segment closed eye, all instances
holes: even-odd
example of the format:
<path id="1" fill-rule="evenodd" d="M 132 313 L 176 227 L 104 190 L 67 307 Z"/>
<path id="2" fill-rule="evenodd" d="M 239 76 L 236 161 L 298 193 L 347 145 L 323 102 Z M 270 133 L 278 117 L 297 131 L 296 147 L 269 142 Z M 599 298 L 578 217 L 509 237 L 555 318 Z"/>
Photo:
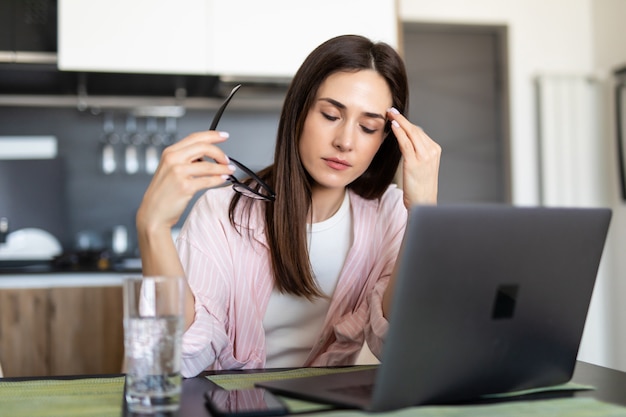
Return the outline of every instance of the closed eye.
<path id="1" fill-rule="evenodd" d="M 332 116 L 326 113 L 322 112 L 323 117 L 330 121 L 335 121 L 339 119 L 339 117 Z"/>
<path id="2" fill-rule="evenodd" d="M 364 133 L 369 135 L 374 134 L 379 130 L 376 128 L 371 128 L 367 127 L 364 125 L 360 125 L 361 128 Z M 324 118 L 332 122 L 339 120 L 341 118 L 338 116 L 332 116 L 332 115 L 322 111 L 323 112 L 320 112 Z"/>

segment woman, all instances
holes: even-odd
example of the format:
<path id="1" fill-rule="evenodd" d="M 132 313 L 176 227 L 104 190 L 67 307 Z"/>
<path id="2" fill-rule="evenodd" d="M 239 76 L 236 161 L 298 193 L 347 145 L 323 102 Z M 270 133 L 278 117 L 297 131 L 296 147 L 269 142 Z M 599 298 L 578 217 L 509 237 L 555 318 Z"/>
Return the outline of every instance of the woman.
<path id="1" fill-rule="evenodd" d="M 436 204 L 440 147 L 401 114 L 407 113 L 408 83 L 402 58 L 388 45 L 351 34 L 328 40 L 313 51 L 298 70 L 288 90 L 280 118 L 273 164 L 258 174 L 276 193 L 275 201 L 256 200 L 235 192 L 231 187 L 218 187 L 236 169 L 217 145 L 229 138 L 226 132 L 209 131 L 194 133 L 166 149 L 137 214 L 137 227 L 144 275 L 184 275 L 187 280 L 186 331 L 183 337 L 183 376 L 190 377 L 206 369 L 262 368 L 280 366 L 327 366 L 353 364 L 365 340 L 374 354 L 380 354 L 393 287 L 391 277 L 405 228 L 408 208 L 415 204 Z M 211 188 L 195 204 L 174 246 L 170 232 L 193 195 L 204 188 Z M 391 184 L 402 157 L 402 190 Z M 249 187 L 260 188 L 252 180 Z"/>

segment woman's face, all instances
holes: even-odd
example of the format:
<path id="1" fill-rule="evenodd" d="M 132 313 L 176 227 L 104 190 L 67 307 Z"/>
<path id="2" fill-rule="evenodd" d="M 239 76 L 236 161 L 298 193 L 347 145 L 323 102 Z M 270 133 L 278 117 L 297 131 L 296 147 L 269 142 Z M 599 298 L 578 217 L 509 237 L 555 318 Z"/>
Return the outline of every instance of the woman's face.
<path id="1" fill-rule="evenodd" d="M 304 166 L 315 182 L 312 188 L 344 188 L 365 172 L 385 138 L 386 112 L 392 104 L 391 92 L 384 78 L 372 70 L 361 70 L 357 72 L 340 72 L 332 74 L 320 85 L 315 99 L 306 117 L 299 145 L 300 156 Z"/>

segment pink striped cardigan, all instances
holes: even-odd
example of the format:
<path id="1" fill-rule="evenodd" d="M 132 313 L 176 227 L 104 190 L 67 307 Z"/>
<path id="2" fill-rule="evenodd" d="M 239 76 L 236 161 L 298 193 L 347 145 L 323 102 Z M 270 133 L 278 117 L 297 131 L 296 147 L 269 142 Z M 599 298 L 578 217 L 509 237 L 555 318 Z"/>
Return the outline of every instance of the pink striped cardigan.
<path id="1" fill-rule="evenodd" d="M 273 285 L 261 210 L 253 210 L 249 230 L 245 221 L 242 235 L 238 234 L 229 223 L 228 206 L 233 192 L 230 187 L 208 190 L 197 202 L 188 217 L 177 239 L 177 248 L 190 286 L 195 296 L 195 320 L 183 336 L 182 374 L 186 377 L 194 376 L 206 369 L 264 368 L 265 364 L 265 336 L 262 322 Z M 406 226 L 407 212 L 402 200 L 402 191 L 392 184 L 380 200 L 369 201 L 350 192 L 354 239 L 338 281 L 321 334 L 303 366 L 327 366 L 354 364 L 365 339 L 374 354 L 379 354 L 388 325 L 382 314 L 382 297 L 393 269 Z"/>

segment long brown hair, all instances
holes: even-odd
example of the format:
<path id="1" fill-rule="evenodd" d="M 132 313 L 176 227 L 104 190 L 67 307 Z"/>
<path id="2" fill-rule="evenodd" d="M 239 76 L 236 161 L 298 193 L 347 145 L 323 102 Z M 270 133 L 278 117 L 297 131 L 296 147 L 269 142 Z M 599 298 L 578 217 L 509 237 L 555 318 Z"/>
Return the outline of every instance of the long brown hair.
<path id="1" fill-rule="evenodd" d="M 375 70 L 387 81 L 392 95 L 392 104 L 404 115 L 408 109 L 408 83 L 405 67 L 401 57 L 390 45 L 381 42 L 375 43 L 364 37 L 356 35 L 343 35 L 331 39 L 318 46 L 305 60 L 295 75 L 287 91 L 279 123 L 273 164 L 258 173 L 276 191 L 276 200 L 272 202 L 261 202 L 235 194 L 230 204 L 229 213 L 231 224 L 235 227 L 235 209 L 240 202 L 245 202 L 248 212 L 254 204 L 263 204 L 266 226 L 265 231 L 269 247 L 276 288 L 282 292 L 312 299 L 319 296 L 323 296 L 312 273 L 307 246 L 306 230 L 307 214 L 312 202 L 311 189 L 312 179 L 304 168 L 298 150 L 298 144 L 306 117 L 322 82 L 331 74 L 342 71 Z M 390 131 L 366 171 L 347 187 L 365 199 L 379 199 L 392 182 L 402 156 L 395 135 Z"/>

